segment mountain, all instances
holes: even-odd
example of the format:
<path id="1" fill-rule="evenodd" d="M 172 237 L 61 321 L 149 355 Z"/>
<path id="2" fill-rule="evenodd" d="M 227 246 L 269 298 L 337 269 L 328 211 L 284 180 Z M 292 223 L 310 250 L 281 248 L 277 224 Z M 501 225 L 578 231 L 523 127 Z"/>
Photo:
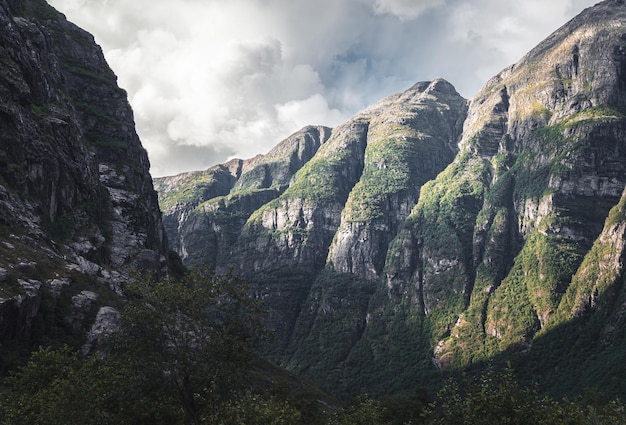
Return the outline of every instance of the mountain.
<path id="1" fill-rule="evenodd" d="M 626 351 L 623 323 L 626 306 L 624 288 L 626 211 L 626 5 L 621 0 L 607 0 L 582 12 L 510 67 L 493 77 L 468 103 L 444 79 L 418 83 L 405 92 L 388 97 L 334 130 L 308 127 L 278 145 L 274 151 L 248 161 L 234 161 L 205 171 L 156 179 L 169 240 L 188 265 L 207 262 L 219 269 L 233 267 L 244 275 L 271 311 L 269 325 L 276 339 L 265 348 L 266 355 L 336 395 L 349 396 L 364 392 L 376 396 L 415 389 L 439 379 L 440 371 L 505 360 L 522 367 L 527 378 L 538 378 L 544 390 L 575 394 L 585 386 L 598 386 L 614 394 L 625 390 L 619 364 Z"/>
<path id="2" fill-rule="evenodd" d="M 36 346 L 47 336 L 61 340 L 69 335 L 82 339 L 96 317 L 101 321 L 116 316 L 108 304 L 132 270 L 141 269 L 164 275 L 167 270 L 167 243 L 157 199 L 150 175 L 148 157 L 135 131 L 133 114 L 124 91 L 118 87 L 116 79 L 91 35 L 72 24 L 43 0 L 0 0 L 0 161 L 0 346 L 4 355 L 19 341 Z"/>

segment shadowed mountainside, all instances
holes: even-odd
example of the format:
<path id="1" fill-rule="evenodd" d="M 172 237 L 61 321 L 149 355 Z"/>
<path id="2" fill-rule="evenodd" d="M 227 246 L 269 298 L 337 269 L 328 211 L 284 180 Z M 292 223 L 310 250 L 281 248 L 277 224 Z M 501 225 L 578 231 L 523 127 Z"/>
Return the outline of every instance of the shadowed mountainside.
<path id="1" fill-rule="evenodd" d="M 162 274 L 166 272 L 167 242 L 149 169 L 148 157 L 135 131 L 133 114 L 124 91 L 117 86 L 116 77 L 107 65 L 92 36 L 69 22 L 43 0 L 0 0 L 0 150 L 0 347 L 8 352 L 17 339 L 38 345 L 45 336 L 82 338 L 97 316 L 101 321 L 114 320 L 115 312 L 105 305 L 114 298 L 129 271 L 139 268 Z"/>
<path id="2" fill-rule="evenodd" d="M 469 104 L 444 80 L 419 83 L 405 92 L 391 96 L 318 139 L 311 156 L 279 184 L 244 185 L 243 174 L 230 173 L 231 181 L 218 197 L 193 190 L 196 200 L 181 200 L 175 208 L 186 213 L 170 213 L 169 200 L 196 186 L 176 185 L 184 176 L 157 179 L 166 218 L 178 224 L 167 228 L 171 239 L 194 243 L 176 248 L 190 264 L 207 261 L 219 268 L 233 266 L 253 282 L 255 292 L 272 310 L 270 325 L 277 336 L 267 355 L 337 394 L 352 395 L 365 391 L 375 396 L 415 388 L 437 374 L 437 369 L 469 366 L 498 356 L 551 355 L 543 341 L 561 326 L 586 326 L 585 332 L 602 334 L 596 350 L 620 353 L 623 312 L 626 138 L 626 7 L 622 1 L 608 0 L 588 9 L 547 38 L 523 58 L 491 79 Z M 588 360 L 575 359 L 576 336 L 563 339 L 563 362 L 581 366 Z M 216 175 L 229 164 L 208 170 L 204 175 Z M 552 373 L 554 382 L 571 373 L 562 371 Z"/>

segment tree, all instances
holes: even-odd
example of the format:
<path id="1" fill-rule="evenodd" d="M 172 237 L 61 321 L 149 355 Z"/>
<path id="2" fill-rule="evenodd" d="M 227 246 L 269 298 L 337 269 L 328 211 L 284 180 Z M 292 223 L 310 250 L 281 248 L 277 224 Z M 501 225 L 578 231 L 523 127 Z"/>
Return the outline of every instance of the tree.
<path id="1" fill-rule="evenodd" d="M 11 390 L 0 398 L 0 417 L 3 424 L 169 424 L 201 424 L 204 418 L 212 422 L 226 411 L 231 417 L 233 411 L 245 414 L 245 409 L 235 401 L 245 394 L 245 378 L 251 366 L 254 339 L 260 332 L 259 320 L 262 311 L 258 303 L 249 296 L 247 287 L 233 274 L 215 275 L 205 268 L 192 271 L 181 280 L 139 278 L 125 288 L 127 299 L 121 313 L 122 328 L 110 336 L 108 353 L 85 358 L 67 346 L 57 350 L 42 349 L 34 353 L 29 362 L 6 381 Z M 282 407 L 274 403 L 251 404 L 254 409 L 279 412 Z M 286 415 L 294 413 L 285 409 Z"/>
<path id="2" fill-rule="evenodd" d="M 0 398 L 0 423 L 4 425 L 63 425 L 68 424 L 100 425 L 128 423 L 115 418 L 120 408 L 116 397 L 118 385 L 123 378 L 123 372 L 104 363 L 99 356 L 82 358 L 78 352 L 66 346 L 57 349 L 41 348 L 32 354 L 29 362 L 20 368 L 19 372 L 6 379 L 5 383 L 13 389 Z"/>
<path id="3" fill-rule="evenodd" d="M 237 390 L 241 389 L 253 355 L 253 341 L 260 331 L 259 320 L 262 308 L 249 295 L 247 286 L 238 278 L 231 274 L 215 275 L 206 268 L 200 268 L 191 272 L 180 281 L 165 279 L 153 282 L 148 279 L 138 279 L 126 288 L 129 300 L 122 313 L 122 328 L 112 341 L 112 354 L 116 360 L 132 368 L 134 382 L 130 389 L 147 390 L 155 402 L 162 404 L 166 399 L 172 406 L 176 406 L 184 413 L 185 423 L 199 424 L 203 416 L 212 413 L 211 409 L 229 399 Z M 141 394 L 128 394 L 133 398 Z"/>
<path id="4" fill-rule="evenodd" d="M 284 400 L 280 400 L 272 396 L 247 393 L 241 397 L 221 405 L 219 411 L 210 417 L 205 417 L 206 423 L 218 425 L 293 425 L 301 423 L 302 417 L 301 413 L 288 402 Z"/>
<path id="5" fill-rule="evenodd" d="M 379 402 L 368 398 L 364 396 L 359 396 L 345 407 L 334 412 L 330 418 L 329 425 L 385 425 L 387 424 L 382 417 L 383 410 Z"/>
<path id="6" fill-rule="evenodd" d="M 489 370 L 474 378 L 466 376 L 461 382 L 450 380 L 439 393 L 426 422 L 433 425 L 462 425 L 466 424 L 477 425 L 505 424 L 570 425 L 604 424 L 616 425 L 626 423 L 626 412 L 622 403 L 616 400 L 602 406 L 587 405 L 581 400 L 573 402 L 566 399 L 559 401 L 540 395 L 535 387 L 520 387 L 513 375 L 512 369 L 507 368 L 499 373 Z"/>

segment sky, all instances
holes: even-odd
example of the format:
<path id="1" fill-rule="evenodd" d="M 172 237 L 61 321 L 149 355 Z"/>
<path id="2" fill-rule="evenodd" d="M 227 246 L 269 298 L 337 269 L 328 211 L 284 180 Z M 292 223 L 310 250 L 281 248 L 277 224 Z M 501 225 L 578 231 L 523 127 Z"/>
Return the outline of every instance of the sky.
<path id="1" fill-rule="evenodd" d="M 389 95 L 405 90 L 417 82 L 441 77 L 452 83 L 460 94 L 469 99 L 496 73 L 515 62 L 547 36 L 597 0 L 193 0 L 47 0 L 71 21 L 93 34 L 118 78 L 118 84 L 127 91 L 134 112 L 137 131 L 149 155 L 152 176 L 157 177 L 204 169 L 233 158 L 247 158 L 266 153 L 279 142 L 306 125 L 338 126 L 366 107 Z"/>

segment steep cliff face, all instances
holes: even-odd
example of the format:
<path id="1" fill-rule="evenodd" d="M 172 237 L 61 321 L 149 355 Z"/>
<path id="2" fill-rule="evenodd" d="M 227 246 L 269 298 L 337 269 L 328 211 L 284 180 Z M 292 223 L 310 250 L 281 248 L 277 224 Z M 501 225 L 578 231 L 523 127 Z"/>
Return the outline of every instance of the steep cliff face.
<path id="1" fill-rule="evenodd" d="M 341 223 L 330 249 L 328 260 L 332 269 L 340 273 L 351 273 L 366 279 L 377 279 L 383 270 L 387 247 L 417 201 L 422 185 L 436 176 L 453 159 L 467 105 L 450 84 L 443 80 L 436 80 L 430 83 L 419 83 L 408 91 L 386 99 L 364 112 L 370 117 L 363 172 L 360 179 L 350 193 L 342 212 Z"/>
<path id="2" fill-rule="evenodd" d="M 208 261 L 220 267 L 233 266 L 252 281 L 255 290 L 272 311 L 271 326 L 277 339 L 273 345 L 275 355 L 288 346 L 301 310 L 310 308 L 305 302 L 317 274 L 325 267 L 336 273 L 352 273 L 363 279 L 376 280 L 383 269 L 388 244 L 418 199 L 421 185 L 434 177 L 454 158 L 468 103 L 444 79 L 417 84 L 405 92 L 388 97 L 332 131 L 324 129 L 323 138 L 319 129 L 307 128 L 286 140 L 264 158 L 251 160 L 252 166 L 239 178 L 228 196 L 215 197 L 199 205 L 187 216 L 168 213 L 168 200 L 185 191 L 180 185 L 172 184 L 173 191 L 159 189 L 166 218 L 176 216 L 180 219 L 179 231 L 170 238 L 194 243 L 193 250 L 187 245 L 179 251 L 188 262 Z M 272 178 L 273 185 L 266 182 L 269 170 L 284 171 L 274 174 L 285 178 Z M 285 167 L 284 158 L 296 158 L 296 166 Z M 157 189 L 163 183 L 180 177 L 157 179 Z M 266 166 L 267 161 L 276 162 L 276 157 L 281 159 L 278 165 Z M 301 142 L 314 140 L 313 149 Z M 308 134 L 315 129 L 316 137 Z"/>
<path id="3" fill-rule="evenodd" d="M 160 205 L 164 215 L 163 222 L 171 249 L 175 250 L 181 258 L 189 262 L 190 255 L 196 258 L 207 254 L 205 248 L 209 243 L 194 244 L 194 240 L 200 236 L 195 232 L 197 226 L 189 225 L 190 232 L 182 233 L 182 227 L 189 221 L 194 221 L 194 211 L 198 205 L 207 200 L 227 195 L 240 175 L 243 161 L 239 160 L 233 160 L 228 163 L 216 166 L 204 171 L 185 173 L 175 176 L 155 179 L 155 189 L 160 193 Z"/>
<path id="4" fill-rule="evenodd" d="M 442 364 L 462 364 L 504 349 L 529 347 L 534 336 L 549 325 L 578 267 L 600 233 L 609 211 L 618 201 L 626 183 L 626 158 L 624 60 L 626 11 L 622 2 L 604 2 L 580 15 L 551 36 L 514 65 L 493 78 L 474 98 L 465 126 L 460 153 L 452 166 L 434 182 L 431 196 L 421 199 L 407 226 L 410 237 L 423 239 L 423 246 L 395 255 L 418 257 L 423 265 L 412 272 L 413 280 L 401 283 L 417 287 L 426 311 L 446 311 L 448 316 L 437 323 L 433 337 L 438 339 L 436 356 Z M 390 265 L 388 276 L 406 272 L 401 265 Z M 454 204 L 446 207 L 441 201 L 448 197 Z M 451 224 L 441 228 L 434 221 Z"/>
<path id="5" fill-rule="evenodd" d="M 166 241 L 156 196 L 149 173 L 148 157 L 135 132 L 133 116 L 124 91 L 117 86 L 115 75 L 110 70 L 92 36 L 70 23 L 43 0 L 2 0 L 0 5 L 0 172 L 0 235 L 2 242 L 0 261 L 2 287 L 0 312 L 3 333 L 0 338 L 22 335 L 40 311 L 42 297 L 52 301 L 57 290 L 77 291 L 98 282 L 116 291 L 128 271 L 140 267 L 160 273 L 165 271 Z"/>
<path id="6" fill-rule="evenodd" d="M 164 223 L 171 245 L 188 264 L 199 264 L 208 263 L 214 266 L 225 264 L 222 258 L 230 255 L 231 247 L 248 217 L 263 205 L 279 196 L 287 188 L 292 177 L 301 167 L 313 157 L 321 145 L 325 143 L 330 135 L 330 128 L 309 126 L 304 128 L 280 143 L 265 155 L 260 155 L 248 160 L 233 160 L 226 164 L 217 166 L 201 172 L 184 173 L 180 175 L 155 179 L 155 187 L 160 195 L 160 204 L 164 214 Z"/>
<path id="7" fill-rule="evenodd" d="M 513 359 L 552 385 L 567 381 L 573 389 L 583 383 L 582 375 L 570 371 L 583 367 L 594 371 L 618 357 L 626 347 L 626 336 L 621 330 L 624 307 L 624 190 L 626 186 L 626 6 L 623 1 L 608 0 L 586 10 L 549 37 L 519 61 L 490 80 L 469 105 L 442 79 L 418 84 L 401 94 L 389 97 L 331 132 L 330 137 L 291 179 L 289 187 L 255 210 L 233 208 L 233 202 L 218 198 L 203 207 L 212 213 L 243 211 L 236 226 L 211 224 L 210 235 L 229 248 L 227 257 L 212 256 L 218 266 L 234 265 L 251 281 L 258 296 L 265 300 L 271 311 L 270 323 L 278 339 L 269 352 L 279 361 L 331 391 L 349 395 L 365 391 L 374 395 L 409 389 L 435 376 L 441 368 L 462 367 L 488 360 Z M 206 230 L 208 225 L 195 220 L 181 238 Z M 582 355 L 601 351 L 603 356 Z M 601 342 L 590 337 L 601 333 Z"/>

